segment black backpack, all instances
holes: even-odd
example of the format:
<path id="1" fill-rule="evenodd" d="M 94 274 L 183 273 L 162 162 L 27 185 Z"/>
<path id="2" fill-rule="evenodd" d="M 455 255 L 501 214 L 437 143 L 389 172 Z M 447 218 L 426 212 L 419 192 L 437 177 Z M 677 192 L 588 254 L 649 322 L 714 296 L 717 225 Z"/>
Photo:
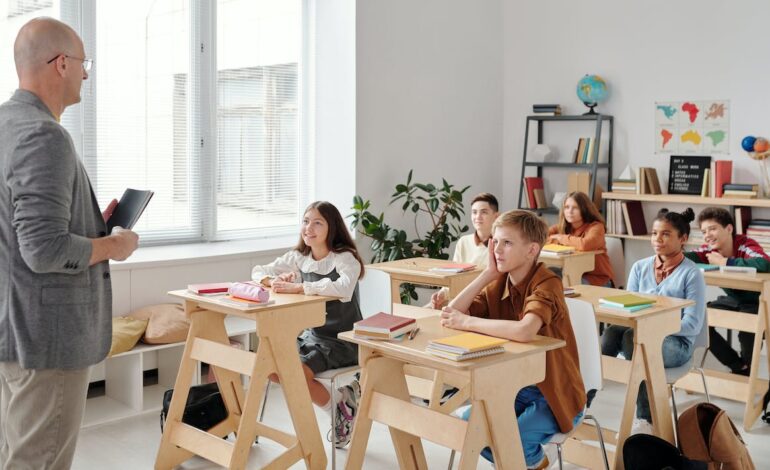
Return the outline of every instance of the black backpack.
<path id="1" fill-rule="evenodd" d="M 637 434 L 629 437 L 625 442 L 622 450 L 625 470 L 707 470 L 707 463 L 691 460 L 683 456 L 679 449 L 663 439 L 647 434 Z"/>
<path id="2" fill-rule="evenodd" d="M 206 431 L 218 424 L 228 417 L 228 413 L 217 384 L 215 383 L 199 385 L 191 387 L 189 393 L 183 415 L 182 422 L 202 430 Z M 161 431 L 163 431 L 164 426 L 173 394 L 173 388 L 164 392 L 160 421 Z"/>

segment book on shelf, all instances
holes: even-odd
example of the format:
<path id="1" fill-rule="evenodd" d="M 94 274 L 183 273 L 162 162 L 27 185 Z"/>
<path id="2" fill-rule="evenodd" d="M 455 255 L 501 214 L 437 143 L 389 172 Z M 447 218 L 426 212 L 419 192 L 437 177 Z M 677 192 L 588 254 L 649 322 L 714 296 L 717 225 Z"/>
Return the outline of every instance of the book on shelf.
<path id="1" fill-rule="evenodd" d="M 393 339 L 406 333 L 412 330 L 416 321 L 414 318 L 410 318 L 381 312 L 360 321 L 354 323 L 354 334 L 357 336 L 372 339 L 377 339 L 384 340 Z"/>
<path id="2" fill-rule="evenodd" d="M 231 282 L 223 282 L 221 283 L 208 283 L 192 284 L 188 284 L 187 289 L 189 292 L 198 295 L 219 295 L 227 293 L 231 285 Z"/>
<path id="3" fill-rule="evenodd" d="M 622 201 L 622 212 L 628 234 L 636 236 L 647 235 L 648 232 L 641 201 Z"/>
<path id="4" fill-rule="evenodd" d="M 648 305 L 653 305 L 656 301 L 653 299 L 643 297 L 630 293 L 624 294 L 602 297 L 598 300 L 600 304 L 613 307 L 627 308 Z"/>
<path id="5" fill-rule="evenodd" d="M 731 198 L 736 198 L 755 199 L 758 195 L 758 191 L 728 190 L 725 190 L 722 197 Z"/>
<path id="6" fill-rule="evenodd" d="M 712 165 L 713 169 L 712 176 L 713 174 L 715 191 L 710 195 L 713 197 L 723 197 L 724 189 L 724 185 L 729 185 L 732 181 L 733 162 L 730 160 L 715 160 Z"/>
<path id="7" fill-rule="evenodd" d="M 744 191 L 752 191 L 759 192 L 759 184 L 731 183 L 723 184 L 723 190 Z"/>
<path id="8" fill-rule="evenodd" d="M 529 206 L 532 209 L 537 209 L 538 207 L 537 202 L 534 191 L 537 189 L 544 189 L 543 183 L 543 179 L 539 177 L 524 177 L 524 184 L 527 191 Z"/>
<path id="9" fill-rule="evenodd" d="M 428 269 L 432 272 L 443 273 L 458 273 L 470 271 L 475 269 L 476 265 L 469 263 L 447 263 L 447 264 L 435 267 Z"/>
<path id="10" fill-rule="evenodd" d="M 537 188 L 539 189 L 534 189 L 534 194 L 537 208 L 547 208 L 548 206 L 548 202 L 547 200 L 543 189 Z"/>
<path id="11" fill-rule="evenodd" d="M 704 175 L 702 187 L 701 192 L 701 197 L 709 197 L 710 179 L 710 168 L 709 170 L 708 168 L 704 170 Z"/>
<path id="12" fill-rule="evenodd" d="M 748 228 L 751 221 L 751 207 L 736 207 L 734 217 L 736 234 L 740 235 L 745 234 Z"/>
<path id="13" fill-rule="evenodd" d="M 648 167 L 639 167 L 639 179 L 638 194 L 661 194 L 662 192 L 656 169 Z"/>
<path id="14" fill-rule="evenodd" d="M 547 252 L 559 254 L 568 254 L 573 253 L 577 250 L 574 247 L 556 244 L 545 244 L 540 251 Z"/>

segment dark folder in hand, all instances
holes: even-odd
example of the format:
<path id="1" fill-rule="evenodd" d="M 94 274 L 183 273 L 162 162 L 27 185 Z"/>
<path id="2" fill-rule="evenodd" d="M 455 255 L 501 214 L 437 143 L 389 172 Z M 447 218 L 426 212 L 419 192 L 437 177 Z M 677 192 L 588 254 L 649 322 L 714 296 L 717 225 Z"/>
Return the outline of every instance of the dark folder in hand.
<path id="1" fill-rule="evenodd" d="M 107 222 L 108 233 L 111 233 L 113 228 L 117 226 L 127 229 L 132 229 L 135 224 L 138 220 L 155 192 L 148 190 L 139 190 L 128 188 L 124 193 Z"/>

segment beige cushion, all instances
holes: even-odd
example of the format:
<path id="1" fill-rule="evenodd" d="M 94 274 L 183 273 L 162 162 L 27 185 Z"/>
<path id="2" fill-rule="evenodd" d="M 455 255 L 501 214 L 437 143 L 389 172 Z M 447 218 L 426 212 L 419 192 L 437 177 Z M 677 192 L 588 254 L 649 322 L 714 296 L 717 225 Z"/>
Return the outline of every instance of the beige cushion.
<path id="1" fill-rule="evenodd" d="M 177 304 L 160 304 L 143 307 L 132 312 L 128 316 L 136 319 L 149 321 L 142 341 L 149 344 L 165 344 L 183 342 L 186 340 L 190 325 L 189 319 L 185 314 L 181 305 Z"/>
<path id="2" fill-rule="evenodd" d="M 137 343 L 144 333 L 149 321 L 125 317 L 113 317 L 112 322 L 113 331 L 111 348 L 108 355 L 111 356 L 131 350 Z"/>

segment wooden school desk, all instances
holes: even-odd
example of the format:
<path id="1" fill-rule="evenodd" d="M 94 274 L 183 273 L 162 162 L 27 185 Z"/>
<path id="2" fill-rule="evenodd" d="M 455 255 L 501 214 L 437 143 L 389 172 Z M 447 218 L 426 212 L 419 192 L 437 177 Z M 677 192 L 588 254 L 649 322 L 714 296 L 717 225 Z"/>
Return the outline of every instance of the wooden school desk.
<path id="1" fill-rule="evenodd" d="M 605 441 L 616 444 L 617 450 L 614 454 L 614 469 L 623 469 L 622 446 L 629 434 L 634 416 L 639 386 L 642 380 L 646 381 L 653 423 L 658 436 L 674 444 L 674 433 L 669 396 L 662 356 L 662 344 L 665 337 L 680 330 L 682 308 L 693 305 L 693 301 L 646 294 L 637 294 L 644 297 L 656 299 L 656 304 L 650 308 L 630 313 L 604 307 L 599 304 L 599 298 L 629 293 L 624 290 L 585 285 L 574 285 L 575 290 L 582 295 L 577 299 L 591 302 L 594 306 L 597 321 L 634 328 L 634 344 L 633 357 L 630 361 L 608 356 L 602 356 L 603 377 L 608 380 L 628 384 L 617 439 L 614 432 L 605 432 Z M 589 424 L 584 423 L 573 439 L 568 440 L 564 447 L 566 460 L 590 468 L 601 468 L 599 448 L 581 443 L 580 438 L 592 439 L 596 434 Z M 608 450 L 608 456 L 612 462 L 612 452 Z"/>
<path id="2" fill-rule="evenodd" d="M 182 290 L 168 293 L 184 300 L 185 313 L 191 318 L 191 323 L 154 469 L 171 469 L 194 455 L 198 455 L 230 469 L 244 469 L 256 435 L 263 436 L 284 446 L 288 449 L 263 468 L 285 469 L 303 458 L 308 469 L 325 469 L 327 461 L 308 389 L 296 346 L 296 338 L 303 329 L 324 325 L 326 297 L 295 294 L 271 294 L 275 304 L 262 307 L 245 308 L 218 301 L 216 297 L 201 297 Z M 206 433 L 181 422 L 196 361 L 206 362 L 214 368 L 218 385 L 229 413 L 229 417 Z M 257 418 L 266 382 L 272 372 L 279 375 L 296 436 L 265 426 Z M 259 343 L 256 353 L 230 347 L 224 324 L 225 315 L 234 315 L 255 320 Z M 245 391 L 241 381 L 241 373 L 250 377 L 250 383 Z M 221 439 L 232 432 L 238 433 L 234 441 Z"/>
<path id="3" fill-rule="evenodd" d="M 592 272 L 595 268 L 595 256 L 604 252 L 600 250 L 598 251 L 585 251 L 581 252 L 577 251 L 569 254 L 555 254 L 540 252 L 539 260 L 549 267 L 558 267 L 562 269 L 562 280 L 565 287 L 580 285 L 582 282 L 582 276 L 587 272 Z"/>
<path id="4" fill-rule="evenodd" d="M 359 344 L 359 363 L 362 368 L 362 393 L 346 466 L 348 470 L 362 468 L 372 422 L 377 421 L 389 426 L 400 469 L 423 470 L 428 468 L 421 441 L 421 437 L 461 452 L 459 470 L 476 469 L 481 449 L 487 446 L 492 447 L 497 469 L 519 470 L 526 467 L 513 404 L 517 393 L 523 387 L 543 381 L 545 374 L 545 352 L 565 345 L 564 341 L 539 336 L 531 343 L 507 343 L 503 353 L 468 361 L 456 362 L 434 356 L 424 351 L 429 340 L 455 335 L 462 332 L 440 327 L 440 317 L 434 315 L 418 319 L 419 333 L 414 340 L 398 342 L 357 339 L 352 332 L 340 333 L 339 338 Z M 428 408 L 411 403 L 404 375 L 405 364 L 413 364 L 464 376 L 468 382 L 473 409 L 468 422 Z"/>
<path id="5" fill-rule="evenodd" d="M 371 264 L 364 267 L 368 269 L 375 269 L 388 273 L 391 283 L 391 298 L 393 303 L 401 303 L 400 290 L 400 285 L 404 283 L 410 283 L 430 286 L 447 287 L 449 291 L 448 298 L 452 300 L 457 294 L 482 272 L 478 267 L 473 270 L 460 273 L 439 273 L 430 271 L 430 268 L 438 267 L 453 263 L 451 260 L 441 260 L 429 258 L 418 257 L 412 258 Z"/>
<path id="6" fill-rule="evenodd" d="M 760 273 L 753 275 L 713 271 L 704 273 L 706 284 L 712 286 L 758 292 L 760 293 L 758 314 L 754 314 L 707 308 L 709 326 L 754 333 L 753 358 L 749 377 L 704 368 L 709 394 L 746 403 L 743 420 L 744 430 L 749 431 L 763 411 L 762 406 L 763 395 L 768 389 L 768 380 L 759 378 L 759 368 L 762 358 L 760 354 L 766 332 L 770 323 L 770 309 L 768 305 L 770 298 L 770 274 Z M 703 393 L 703 385 L 699 375 L 692 372 L 676 383 L 676 387 Z M 770 354 L 765 359 L 770 371 Z"/>

